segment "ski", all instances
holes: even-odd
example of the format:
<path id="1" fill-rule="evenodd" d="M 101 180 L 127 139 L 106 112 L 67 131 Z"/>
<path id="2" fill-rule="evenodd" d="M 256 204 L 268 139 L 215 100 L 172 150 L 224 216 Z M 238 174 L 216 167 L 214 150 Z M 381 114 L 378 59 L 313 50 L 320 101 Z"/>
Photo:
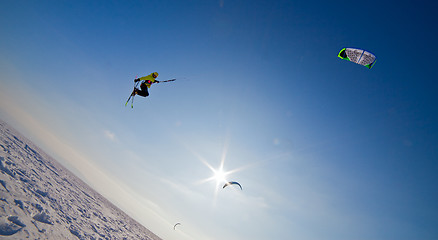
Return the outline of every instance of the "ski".
<path id="1" fill-rule="evenodd" d="M 131 94 L 127 101 L 126 100 L 125 107 L 126 107 L 131 99 L 132 99 L 131 104 L 131 108 L 133 108 L 133 105 L 134 95 Z"/>
<path id="2" fill-rule="evenodd" d="M 133 108 L 133 104 L 135 95 L 133 95 L 133 97 L 131 99 L 131 108 Z"/>
<path id="3" fill-rule="evenodd" d="M 127 106 L 130 100 L 131 100 L 131 108 L 133 108 L 133 105 L 135 94 L 134 92 L 137 87 L 139 83 L 139 82 L 135 83 L 134 82 L 134 87 L 133 91 L 129 97 L 125 104 L 125 108 Z"/>
<path id="4" fill-rule="evenodd" d="M 125 108 L 126 107 L 128 103 L 132 96 L 132 94 L 131 94 L 125 104 Z"/>

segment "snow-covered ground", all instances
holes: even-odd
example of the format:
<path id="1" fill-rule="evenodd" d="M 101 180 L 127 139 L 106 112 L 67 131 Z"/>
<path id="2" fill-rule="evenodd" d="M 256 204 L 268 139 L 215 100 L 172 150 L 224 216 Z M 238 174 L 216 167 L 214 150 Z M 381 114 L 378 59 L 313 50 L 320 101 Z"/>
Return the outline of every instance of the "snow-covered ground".
<path id="1" fill-rule="evenodd" d="M 5 239 L 149 239 L 158 240 L 161 239 L 131 218 L 87 185 L 4 122 L 0 120 L 0 238 Z"/>

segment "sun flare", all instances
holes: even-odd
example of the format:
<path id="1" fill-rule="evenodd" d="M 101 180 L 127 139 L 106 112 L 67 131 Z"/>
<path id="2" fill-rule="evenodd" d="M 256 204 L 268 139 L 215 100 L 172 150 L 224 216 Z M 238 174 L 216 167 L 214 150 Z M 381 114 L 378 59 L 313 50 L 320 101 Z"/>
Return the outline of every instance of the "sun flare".
<path id="1" fill-rule="evenodd" d="M 215 180 L 217 184 L 219 184 L 227 182 L 226 177 L 227 173 L 225 172 L 221 169 L 217 170 L 213 170 L 214 176 L 213 174 L 213 179 Z"/>

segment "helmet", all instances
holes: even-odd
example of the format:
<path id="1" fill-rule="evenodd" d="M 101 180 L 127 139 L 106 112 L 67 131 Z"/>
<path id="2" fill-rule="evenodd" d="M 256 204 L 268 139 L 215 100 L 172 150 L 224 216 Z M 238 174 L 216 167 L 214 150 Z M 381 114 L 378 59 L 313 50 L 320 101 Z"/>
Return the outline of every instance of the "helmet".
<path id="1" fill-rule="evenodd" d="M 153 74 L 152 72 L 152 76 L 155 78 L 157 78 L 159 74 L 156 72 L 154 72 Z"/>

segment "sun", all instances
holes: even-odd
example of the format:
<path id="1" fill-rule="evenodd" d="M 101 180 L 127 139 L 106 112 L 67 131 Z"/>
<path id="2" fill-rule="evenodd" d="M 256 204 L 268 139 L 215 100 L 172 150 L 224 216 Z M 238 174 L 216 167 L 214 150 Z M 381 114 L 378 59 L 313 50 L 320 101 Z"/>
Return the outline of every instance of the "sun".
<path id="1" fill-rule="evenodd" d="M 212 174 L 209 178 L 202 179 L 196 182 L 198 184 L 202 184 L 208 182 L 215 182 L 216 188 L 215 186 L 214 194 L 215 196 L 214 201 L 216 201 L 216 197 L 218 194 L 219 189 L 222 189 L 224 185 L 230 181 L 230 176 L 235 173 L 243 170 L 249 167 L 250 165 L 245 166 L 238 168 L 230 170 L 225 170 L 224 167 L 227 153 L 229 144 L 227 140 L 224 145 L 221 156 L 219 166 L 216 168 L 214 167 L 205 159 L 197 152 L 188 148 L 196 157 L 202 163 L 210 170 Z"/>
<path id="2" fill-rule="evenodd" d="M 207 178 L 200 181 L 199 183 L 210 182 L 215 182 L 216 186 L 215 193 L 216 196 L 218 189 L 219 189 L 226 183 L 228 182 L 228 175 L 229 175 L 236 171 L 237 170 L 229 171 L 225 171 L 224 168 L 224 160 L 222 160 L 219 167 L 215 168 L 208 163 L 205 159 L 200 158 L 200 159 L 210 170 L 212 174 L 211 176 Z"/>
<path id="3" fill-rule="evenodd" d="M 222 168 L 221 168 L 217 170 L 213 169 L 212 170 L 214 174 L 212 178 L 215 180 L 218 185 L 224 183 L 228 182 L 227 181 L 226 178 L 227 174 L 228 173 L 224 172 Z"/>

